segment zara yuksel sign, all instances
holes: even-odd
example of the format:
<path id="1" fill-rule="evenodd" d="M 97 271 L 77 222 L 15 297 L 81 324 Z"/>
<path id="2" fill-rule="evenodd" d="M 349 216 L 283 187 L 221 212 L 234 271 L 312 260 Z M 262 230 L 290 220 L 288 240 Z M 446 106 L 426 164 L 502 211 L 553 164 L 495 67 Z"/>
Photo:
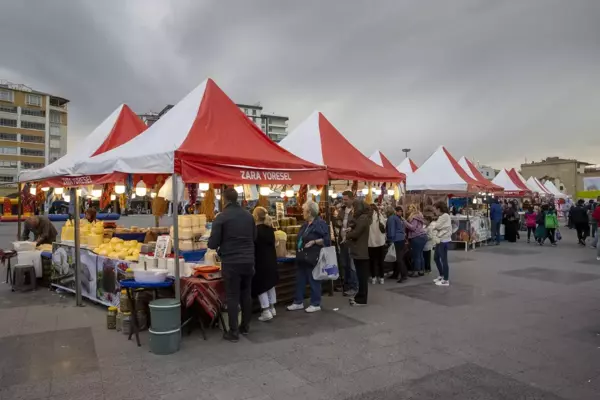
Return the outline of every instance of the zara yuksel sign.
<path id="1" fill-rule="evenodd" d="M 240 173 L 242 180 L 257 181 L 262 181 L 260 180 L 269 181 L 291 181 L 292 179 L 289 173 L 285 172 L 267 171 L 255 171 L 242 170 Z"/>

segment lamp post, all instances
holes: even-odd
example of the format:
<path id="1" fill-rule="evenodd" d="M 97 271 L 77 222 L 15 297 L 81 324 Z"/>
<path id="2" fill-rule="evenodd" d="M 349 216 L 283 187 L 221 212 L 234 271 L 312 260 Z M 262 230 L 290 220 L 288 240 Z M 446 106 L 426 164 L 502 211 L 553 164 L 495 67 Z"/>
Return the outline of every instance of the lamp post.
<path id="1" fill-rule="evenodd" d="M 406 153 L 405 154 L 406 159 L 408 157 L 408 153 L 412 150 L 409 148 L 403 148 L 405 149 L 402 149 L 402 152 Z"/>

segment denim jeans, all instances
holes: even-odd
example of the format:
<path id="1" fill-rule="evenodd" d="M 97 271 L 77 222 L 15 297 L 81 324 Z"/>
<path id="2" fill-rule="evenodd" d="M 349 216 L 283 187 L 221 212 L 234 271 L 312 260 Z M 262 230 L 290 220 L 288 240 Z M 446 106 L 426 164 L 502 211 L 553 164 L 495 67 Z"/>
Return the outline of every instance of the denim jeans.
<path id="1" fill-rule="evenodd" d="M 423 272 L 424 268 L 423 250 L 427 241 L 427 235 L 423 235 L 411 239 L 410 242 L 411 250 L 411 254 L 413 262 L 413 270 L 416 272 Z"/>
<path id="2" fill-rule="evenodd" d="M 345 290 L 351 290 L 358 291 L 358 282 L 356 270 L 354 263 L 354 261 L 350 255 L 350 251 L 346 242 L 340 246 L 340 255 L 344 270 L 344 278 L 346 287 Z"/>
<path id="3" fill-rule="evenodd" d="M 491 240 L 496 242 L 498 245 L 500 242 L 500 233 L 501 221 L 493 221 L 492 219 L 491 224 Z"/>
<path id="4" fill-rule="evenodd" d="M 316 281 L 312 275 L 312 268 L 304 266 L 296 266 L 296 292 L 294 304 L 303 304 L 306 287 L 308 283 L 310 286 L 310 304 L 313 306 L 320 306 L 321 300 L 321 281 Z"/>
<path id="5" fill-rule="evenodd" d="M 434 260 L 438 269 L 440 276 L 445 280 L 449 280 L 448 250 L 448 243 L 447 242 L 443 243 L 439 243 L 435 248 L 434 255 Z"/>
<path id="6" fill-rule="evenodd" d="M 592 224 L 591 226 L 591 230 L 592 236 L 594 239 L 592 245 L 593 247 L 597 247 L 598 243 L 598 232 L 598 225 L 596 224 Z"/>

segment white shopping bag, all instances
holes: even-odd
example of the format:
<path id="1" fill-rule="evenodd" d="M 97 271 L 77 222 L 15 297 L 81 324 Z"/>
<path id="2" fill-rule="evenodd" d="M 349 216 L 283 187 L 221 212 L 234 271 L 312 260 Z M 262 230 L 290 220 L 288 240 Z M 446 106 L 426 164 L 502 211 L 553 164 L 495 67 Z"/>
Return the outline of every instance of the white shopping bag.
<path id="1" fill-rule="evenodd" d="M 391 244 L 388 249 L 387 253 L 384 260 L 386 262 L 395 262 L 396 260 L 396 256 L 395 245 L 393 244 Z"/>
<path id="2" fill-rule="evenodd" d="M 323 280 L 337 280 L 339 277 L 339 269 L 337 263 L 337 258 L 334 246 L 325 247 L 320 250 L 319 260 L 318 261 L 312 272 L 313 278 L 320 281 Z"/>

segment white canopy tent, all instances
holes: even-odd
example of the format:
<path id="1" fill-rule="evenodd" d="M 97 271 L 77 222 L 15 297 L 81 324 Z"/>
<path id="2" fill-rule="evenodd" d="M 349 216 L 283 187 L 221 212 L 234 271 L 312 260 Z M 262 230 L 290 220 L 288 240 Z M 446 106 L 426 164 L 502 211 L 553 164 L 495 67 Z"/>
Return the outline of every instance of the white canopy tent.
<path id="1" fill-rule="evenodd" d="M 440 146 L 414 173 L 407 175 L 406 191 L 412 191 L 455 192 L 461 192 L 478 191 L 481 185 L 467 174 L 445 147 Z"/>
<path id="2" fill-rule="evenodd" d="M 502 169 L 494 178 L 491 182 L 504 188 L 504 194 L 508 196 L 512 195 L 516 195 L 518 196 L 522 195 L 527 191 L 523 189 L 526 188 L 526 184 L 520 184 L 520 182 L 516 182 L 509 174 L 509 173 L 506 169 Z"/>
<path id="3" fill-rule="evenodd" d="M 531 176 L 526 182 L 527 185 L 529 189 L 533 192 L 543 195 L 548 195 L 552 194 L 543 184 L 539 182 L 536 177 Z"/>
<path id="4" fill-rule="evenodd" d="M 557 198 L 565 199 L 569 197 L 569 196 L 565 194 L 560 192 L 553 182 L 547 179 L 544 183 L 544 187 L 549 190 L 551 194 L 555 196 Z"/>

